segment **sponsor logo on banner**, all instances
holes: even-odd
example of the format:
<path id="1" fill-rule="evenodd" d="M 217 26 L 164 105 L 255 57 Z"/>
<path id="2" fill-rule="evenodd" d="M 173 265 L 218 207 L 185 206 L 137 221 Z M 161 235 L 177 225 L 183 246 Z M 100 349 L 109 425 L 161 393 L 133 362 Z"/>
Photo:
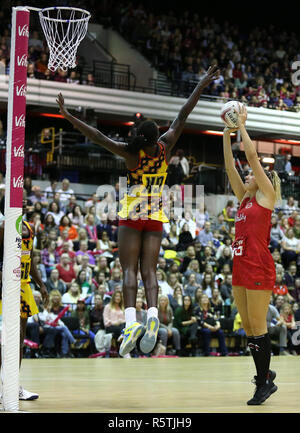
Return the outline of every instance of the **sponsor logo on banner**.
<path id="1" fill-rule="evenodd" d="M 18 47 L 14 54 L 14 73 L 12 77 L 14 84 L 12 121 L 12 134 L 10 164 L 11 169 L 10 188 L 10 207 L 15 208 L 22 208 L 23 195 L 24 157 L 25 125 L 26 127 L 26 102 L 27 76 L 29 25 L 29 11 L 16 11 L 15 42 L 15 47 Z M 15 265 L 15 269 L 19 268 Z"/>
<path id="2" fill-rule="evenodd" d="M 16 281 L 20 281 L 21 277 L 21 256 L 17 254 L 15 257 L 13 267 L 14 265 L 13 270 L 14 277 L 13 280 Z"/>
<path id="3" fill-rule="evenodd" d="M 15 275 L 17 280 L 20 280 L 21 278 L 21 268 L 20 266 L 14 269 L 13 270 L 14 275 Z"/>
<path id="4" fill-rule="evenodd" d="M 25 26 L 18 26 L 18 35 L 22 37 L 22 36 L 26 36 L 28 39 L 29 35 L 29 28 L 27 24 L 23 25 Z"/>
<path id="5" fill-rule="evenodd" d="M 25 124 L 26 124 L 25 120 L 25 116 L 23 113 L 20 117 L 15 116 L 15 126 L 17 127 L 21 127 L 25 128 Z"/>
<path id="6" fill-rule="evenodd" d="M 24 180 L 23 181 L 23 176 L 21 175 L 17 178 L 13 177 L 13 187 L 16 188 L 23 188 Z"/>
<path id="7" fill-rule="evenodd" d="M 17 84 L 16 88 L 16 95 L 19 96 L 26 96 L 27 89 L 25 84 L 23 84 L 19 87 Z"/>
<path id="8" fill-rule="evenodd" d="M 28 55 L 24 54 L 21 56 L 23 57 L 17 56 L 17 64 L 18 66 L 22 66 L 27 67 L 27 56 Z"/>
<path id="9" fill-rule="evenodd" d="M 14 146 L 13 153 L 15 158 L 24 158 L 24 145 L 20 145 L 19 147 Z"/>

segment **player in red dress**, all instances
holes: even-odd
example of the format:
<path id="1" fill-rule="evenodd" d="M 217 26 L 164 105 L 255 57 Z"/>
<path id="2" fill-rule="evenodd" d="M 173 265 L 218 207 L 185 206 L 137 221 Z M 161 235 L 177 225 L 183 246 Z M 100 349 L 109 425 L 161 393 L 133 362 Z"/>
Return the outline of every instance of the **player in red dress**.
<path id="1" fill-rule="evenodd" d="M 264 402 L 270 395 L 276 391 L 278 387 L 273 383 L 276 373 L 270 370 L 271 344 L 267 328 L 266 318 L 269 304 L 276 277 L 274 261 L 268 248 L 270 239 L 271 217 L 276 201 L 280 198 L 280 179 L 275 171 L 267 172 L 261 165 L 255 148 L 245 128 L 245 123 L 247 115 L 246 108 L 243 106 L 238 114 L 238 126 L 244 146 L 247 160 L 252 170 L 243 183 L 236 169 L 231 148 L 230 133 L 234 129 L 224 128 L 223 145 L 226 171 L 232 188 L 240 204 L 235 220 L 235 240 L 232 246 L 234 252 L 232 281 L 234 298 L 241 318 L 255 364 L 257 372 L 255 378 L 256 390 L 252 399 L 247 402 L 248 405 L 258 405 Z"/>

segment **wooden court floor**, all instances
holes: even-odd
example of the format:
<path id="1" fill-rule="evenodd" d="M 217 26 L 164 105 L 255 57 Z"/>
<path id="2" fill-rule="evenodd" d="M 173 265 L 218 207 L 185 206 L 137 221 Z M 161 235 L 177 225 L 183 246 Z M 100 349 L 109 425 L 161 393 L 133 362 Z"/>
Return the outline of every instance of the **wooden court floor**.
<path id="1" fill-rule="evenodd" d="M 300 413 L 300 356 L 282 357 L 274 356 L 270 367 L 278 373 L 275 382 L 278 386 L 278 391 L 269 398 L 263 405 L 256 407 L 247 406 L 246 402 L 253 394 L 255 387 L 250 381 L 255 373 L 251 357 L 204 358 L 200 357 L 193 358 L 123 359 L 118 358 L 112 359 L 24 359 L 22 363 L 21 376 L 21 384 L 30 391 L 39 393 L 39 399 L 31 402 L 20 402 L 20 410 L 32 413 L 143 413 L 199 413 L 203 412 L 218 413 L 234 413 L 238 412 L 249 413 Z"/>

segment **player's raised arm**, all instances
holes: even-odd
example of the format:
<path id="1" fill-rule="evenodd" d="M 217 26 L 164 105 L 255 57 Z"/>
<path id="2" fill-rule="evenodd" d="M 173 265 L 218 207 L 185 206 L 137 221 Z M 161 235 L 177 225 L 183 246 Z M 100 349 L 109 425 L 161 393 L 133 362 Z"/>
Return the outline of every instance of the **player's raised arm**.
<path id="1" fill-rule="evenodd" d="M 246 192 L 246 190 L 241 178 L 236 168 L 232 152 L 231 143 L 230 133 L 237 130 L 235 129 L 230 129 L 226 126 L 223 133 L 223 149 L 225 166 L 226 172 L 228 176 L 231 187 L 233 191 L 239 202 L 241 202 Z"/>
<path id="2" fill-rule="evenodd" d="M 182 107 L 178 115 L 172 123 L 169 128 L 167 132 L 159 138 L 166 144 L 167 157 L 169 158 L 172 149 L 176 143 L 182 132 L 187 118 L 194 108 L 198 101 L 203 91 L 208 85 L 219 77 L 220 71 L 216 69 L 216 66 L 211 66 L 208 70 L 204 76 L 199 82 L 194 90 L 186 102 Z"/>
<path id="3" fill-rule="evenodd" d="M 97 129 L 76 118 L 66 109 L 63 95 L 60 92 L 56 100 L 59 106 L 60 112 L 66 120 L 67 120 L 77 129 L 91 141 L 96 144 L 99 144 L 107 150 L 122 157 L 126 158 L 128 155 L 127 149 L 127 144 L 117 142 L 109 138 L 103 134 Z"/>
<path id="4" fill-rule="evenodd" d="M 247 116 L 247 111 L 245 106 L 243 105 L 240 110 L 237 114 L 237 121 L 238 127 L 241 133 L 241 136 L 243 143 L 247 160 L 252 170 L 259 189 L 265 197 L 270 201 L 270 206 L 274 205 L 276 194 L 273 186 L 270 180 L 266 174 L 260 162 L 255 148 L 250 138 L 246 129 L 245 124 Z"/>

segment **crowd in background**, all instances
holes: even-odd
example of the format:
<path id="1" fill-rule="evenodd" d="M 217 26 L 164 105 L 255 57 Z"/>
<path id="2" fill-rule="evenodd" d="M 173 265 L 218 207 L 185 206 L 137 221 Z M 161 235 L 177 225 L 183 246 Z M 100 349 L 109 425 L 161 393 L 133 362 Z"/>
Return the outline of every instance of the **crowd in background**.
<path id="1" fill-rule="evenodd" d="M 38 184 L 32 185 L 31 177 L 25 177 L 24 188 L 27 192 L 27 209 L 25 217 L 34 226 L 34 259 L 50 295 L 50 303 L 46 310 L 42 304 L 41 296 L 33 281 L 31 285 L 40 313 L 29 320 L 27 338 L 37 343 L 40 349 L 28 348 L 28 356 L 73 356 L 73 350 L 89 347 L 89 356 L 116 356 L 125 322 L 122 291 L 122 270 L 118 256 L 118 218 L 114 209 L 109 206 L 114 200 L 119 201 L 119 184 L 115 185 L 114 193 L 98 197 L 95 193 L 80 204 L 67 178 L 60 182 L 54 181 L 43 191 Z M 152 354 L 162 354 L 182 356 L 243 354 L 248 353 L 243 344 L 244 331 L 232 295 L 232 252 L 231 245 L 234 239 L 234 220 L 236 207 L 230 200 L 217 216 L 210 214 L 205 207 L 187 210 L 180 217 L 173 211 L 171 195 L 170 202 L 170 222 L 163 225 L 163 236 L 157 270 L 159 290 L 159 316 L 161 324 L 158 344 Z M 300 325 L 300 210 L 294 198 L 290 196 L 286 205 L 276 210 L 272 217 L 270 247 L 276 267 L 276 283 L 274 287 L 268 317 L 268 325 L 275 344 L 274 353 L 286 355 L 299 353 L 299 346 L 293 337 Z M 145 321 L 147 305 L 142 279 L 138 274 L 137 312 L 140 323 Z M 68 318 L 77 319 L 79 325 L 68 333 Z M 234 345 L 228 347 L 228 334 L 235 336 Z M 217 352 L 211 346 L 211 340 L 218 338 Z M 48 325 L 62 312 L 55 326 Z M 132 356 L 142 356 L 138 349 Z"/>
<path id="2" fill-rule="evenodd" d="M 219 78 L 204 92 L 215 97 L 238 99 L 250 106 L 296 111 L 300 110 L 300 100 L 299 85 L 292 85 L 292 62 L 299 61 L 300 55 L 299 37 L 292 31 L 276 31 L 273 24 L 262 27 L 253 26 L 247 31 L 243 25 L 222 20 L 218 22 L 212 17 L 202 16 L 194 11 L 188 10 L 178 15 L 173 11 L 155 13 L 141 4 L 137 7 L 132 3 L 121 2 L 120 14 L 111 16 L 112 9 L 107 4 L 106 18 L 112 17 L 110 24 L 143 53 L 151 62 L 154 67 L 163 72 L 171 80 L 177 82 L 183 94 L 190 93 L 192 85 L 203 76 L 209 65 L 216 64 L 222 72 Z"/>
<path id="3" fill-rule="evenodd" d="M 300 93 L 298 84 L 293 85 L 292 74 L 296 71 L 292 69 L 292 64 L 300 59 L 299 37 L 290 29 L 278 31 L 273 24 L 262 27 L 253 25 L 249 31 L 239 24 L 226 21 L 219 22 L 211 17 L 206 17 L 189 10 L 179 14 L 174 11 L 158 12 L 145 5 L 132 2 L 96 2 L 91 0 L 75 4 L 93 11 L 91 22 L 100 23 L 117 31 L 145 56 L 156 69 L 164 73 L 166 77 L 174 83 L 174 90 L 184 97 L 190 94 L 196 83 L 203 75 L 210 64 L 217 64 L 222 72 L 219 78 L 204 92 L 221 100 L 229 98 L 238 99 L 250 106 L 262 107 L 283 110 L 300 111 Z M 48 48 L 40 28 L 36 25 L 30 35 L 28 61 L 28 77 L 79 84 L 95 85 L 93 71 L 83 77 L 84 57 L 78 57 L 76 69 L 66 72 L 59 70 L 53 74 L 48 68 Z M 2 22 L 0 28 L 0 74 L 9 73 L 10 33 L 9 29 L 10 17 L 10 9 L 3 8 L 1 12 Z M 71 6 L 75 2 L 69 2 Z"/>

